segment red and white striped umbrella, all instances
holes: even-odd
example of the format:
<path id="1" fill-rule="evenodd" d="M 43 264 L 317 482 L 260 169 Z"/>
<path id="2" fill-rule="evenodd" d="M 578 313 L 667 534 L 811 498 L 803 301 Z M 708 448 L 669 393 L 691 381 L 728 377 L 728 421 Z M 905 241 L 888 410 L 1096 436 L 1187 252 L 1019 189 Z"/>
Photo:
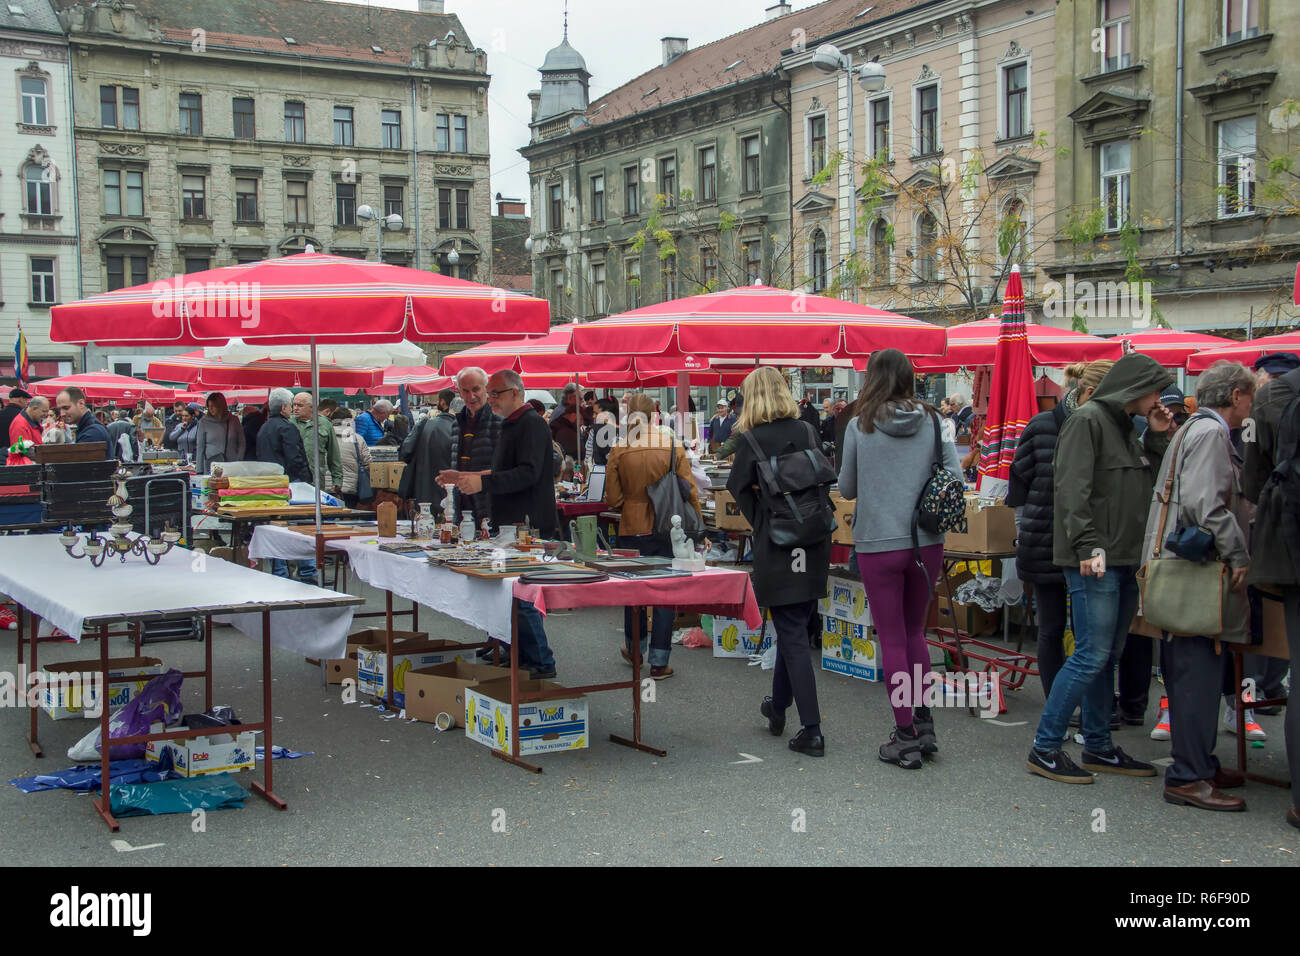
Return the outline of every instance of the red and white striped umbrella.
<path id="1" fill-rule="evenodd" d="M 1147 355 L 1163 366 L 1171 368 L 1182 368 L 1190 356 L 1207 349 L 1236 344 L 1232 340 L 1216 336 L 1173 329 L 1154 328 L 1145 331 L 1117 336 L 1120 341 L 1131 345 L 1133 351 Z"/>
<path id="2" fill-rule="evenodd" d="M 245 363 L 229 363 L 207 356 L 200 350 L 149 363 L 150 377 L 198 386 L 211 390 L 239 387 L 310 387 L 314 381 L 310 362 L 276 359 L 268 359 Z M 321 365 L 319 386 L 323 388 L 365 388 L 382 384 L 383 370 L 379 368 L 355 368 Z"/>
<path id="3" fill-rule="evenodd" d="M 34 382 L 29 387 L 34 394 L 53 399 L 65 388 L 72 387 L 80 388 L 88 400 L 103 402 L 135 402 L 143 398 L 148 401 L 162 403 L 171 401 L 177 389 L 136 378 L 114 374 L 105 371 L 62 376 Z"/>
<path id="4" fill-rule="evenodd" d="M 1081 361 L 1088 362 L 1103 359 L 1118 359 L 1122 353 L 1122 344 L 1117 340 L 1108 340 L 1071 330 L 1025 322 L 1025 327 L 1031 364 L 1035 366 L 1062 367 Z M 913 357 L 914 367 L 919 374 L 946 372 L 994 364 L 1002 326 L 1001 319 L 991 318 L 949 327 L 947 331 L 947 351 L 940 357 Z M 860 370 L 866 368 L 863 361 Z"/>
<path id="5" fill-rule="evenodd" d="M 1019 265 L 1011 269 L 1004 294 L 999 338 L 996 347 L 988 405 L 979 459 L 979 493 L 988 497 L 1005 497 L 1012 465 L 1020 437 L 1037 408 L 1028 336 L 1025 322 L 1023 289 Z"/>
<path id="6" fill-rule="evenodd" d="M 1189 373 L 1198 374 L 1206 370 L 1216 362 L 1223 360 L 1251 365 L 1263 355 L 1275 352 L 1290 352 L 1300 354 L 1300 332 L 1290 332 L 1250 340 L 1205 350 L 1192 355 L 1187 360 L 1186 369 Z"/>

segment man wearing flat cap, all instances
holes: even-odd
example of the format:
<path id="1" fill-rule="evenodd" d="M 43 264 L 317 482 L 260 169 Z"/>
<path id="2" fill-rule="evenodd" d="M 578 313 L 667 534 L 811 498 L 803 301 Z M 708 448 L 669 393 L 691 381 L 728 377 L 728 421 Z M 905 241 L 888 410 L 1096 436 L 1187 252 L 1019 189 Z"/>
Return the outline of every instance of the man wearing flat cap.
<path id="1" fill-rule="evenodd" d="M 1261 373 L 1260 385 L 1300 367 L 1300 356 L 1295 353 L 1283 352 L 1262 354 L 1253 365 L 1256 372 Z"/>
<path id="2" fill-rule="evenodd" d="M 20 387 L 15 387 L 9 391 L 7 401 L 0 413 L 0 437 L 8 437 L 9 427 L 13 421 L 26 407 L 31 397 L 29 393 Z"/>

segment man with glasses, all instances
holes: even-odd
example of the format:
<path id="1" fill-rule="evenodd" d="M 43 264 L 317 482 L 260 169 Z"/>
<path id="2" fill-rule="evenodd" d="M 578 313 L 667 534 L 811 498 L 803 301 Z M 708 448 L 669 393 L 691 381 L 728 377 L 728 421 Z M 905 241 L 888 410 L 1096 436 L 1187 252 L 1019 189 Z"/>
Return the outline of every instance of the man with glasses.
<path id="1" fill-rule="evenodd" d="M 452 473 L 484 471 L 492 467 L 494 451 L 501 434 L 502 420 L 488 404 L 488 376 L 482 368 L 468 367 L 456 374 L 456 388 L 465 405 L 454 417 L 452 424 L 450 461 L 444 466 Z M 459 523 L 465 511 L 472 511 L 476 525 L 480 525 L 483 519 L 490 516 L 490 497 L 484 492 L 465 494 L 462 489 L 457 495 L 455 521 Z M 437 477 L 440 484 L 455 483 L 455 478 L 443 477 L 449 472 L 445 471 Z"/>
<path id="2" fill-rule="evenodd" d="M 487 382 L 485 394 L 500 425 L 500 433 L 489 468 L 485 470 L 450 470 L 439 476 L 440 481 L 454 482 L 463 495 L 475 496 L 487 494 L 490 504 L 490 515 L 493 526 L 530 524 L 541 537 L 554 537 L 557 532 L 557 519 L 551 463 L 552 459 L 550 429 L 525 398 L 523 383 L 515 371 L 506 370 L 495 373 Z M 548 645 L 540 614 L 532 603 L 520 601 L 518 613 L 519 657 L 528 668 L 532 679 L 553 679 L 556 675 L 554 657 Z"/>

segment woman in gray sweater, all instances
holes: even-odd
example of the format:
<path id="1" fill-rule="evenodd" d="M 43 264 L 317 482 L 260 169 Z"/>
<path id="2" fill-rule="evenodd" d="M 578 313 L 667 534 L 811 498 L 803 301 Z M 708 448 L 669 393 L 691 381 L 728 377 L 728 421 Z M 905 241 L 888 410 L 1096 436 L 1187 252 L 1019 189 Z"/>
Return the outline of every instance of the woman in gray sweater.
<path id="1" fill-rule="evenodd" d="M 931 669 L 924 633 L 933 584 L 940 574 L 944 537 L 917 529 L 920 563 L 913 550 L 912 521 L 917 502 L 936 462 L 935 443 L 941 427 L 938 412 L 914 396 L 914 367 L 901 351 L 890 349 L 873 353 L 866 371 L 866 379 L 856 403 L 857 414 L 848 424 L 837 487 L 844 499 L 858 499 L 853 522 L 854 547 L 874 626 L 879 636 L 896 728 L 880 751 L 880 759 L 910 769 L 920 769 L 922 754 L 938 751 L 930 708 L 920 705 L 923 691 L 916 678 Z M 938 464 L 957 475 L 962 474 L 954 445 L 941 439 Z"/>
<path id="2" fill-rule="evenodd" d="M 213 463 L 243 461 L 245 449 L 245 436 L 241 422 L 229 409 L 224 394 L 214 391 L 207 398 L 207 414 L 198 422 L 195 456 L 198 474 L 209 474 Z"/>

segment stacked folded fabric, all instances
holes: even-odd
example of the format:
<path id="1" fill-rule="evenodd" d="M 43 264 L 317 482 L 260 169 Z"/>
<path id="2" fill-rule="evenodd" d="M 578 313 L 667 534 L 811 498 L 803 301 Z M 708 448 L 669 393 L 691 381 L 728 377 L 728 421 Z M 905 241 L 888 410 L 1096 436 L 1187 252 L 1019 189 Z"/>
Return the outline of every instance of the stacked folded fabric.
<path id="1" fill-rule="evenodd" d="M 267 476 L 241 476 L 213 479 L 210 484 L 216 491 L 221 508 L 234 508 L 242 511 L 247 510 L 284 507 L 290 503 L 291 495 L 287 477 L 283 475 Z"/>

